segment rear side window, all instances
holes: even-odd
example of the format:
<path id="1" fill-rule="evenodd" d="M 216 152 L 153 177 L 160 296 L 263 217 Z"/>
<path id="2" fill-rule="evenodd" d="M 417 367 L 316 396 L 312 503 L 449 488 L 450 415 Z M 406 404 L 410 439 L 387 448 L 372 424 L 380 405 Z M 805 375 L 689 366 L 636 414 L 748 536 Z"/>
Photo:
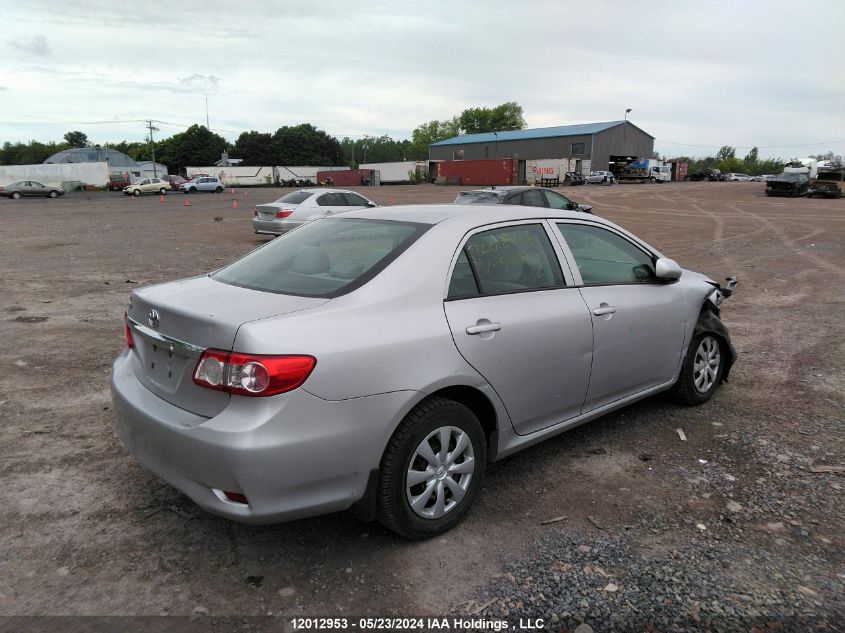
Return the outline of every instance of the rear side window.
<path id="1" fill-rule="evenodd" d="M 369 201 L 363 197 L 357 194 L 353 193 L 345 193 L 342 194 L 345 199 L 346 206 L 367 206 L 369 203 Z"/>
<path id="2" fill-rule="evenodd" d="M 317 203 L 320 206 L 348 206 L 344 194 L 340 193 L 326 193 L 318 198 Z"/>
<path id="3" fill-rule="evenodd" d="M 478 233 L 469 238 L 456 264 L 450 284 L 448 298 L 455 299 L 474 295 L 473 289 L 483 294 L 494 294 L 559 287 L 563 286 L 563 277 L 555 254 L 544 228 L 538 224 L 523 225 L 503 227 Z M 471 278 L 467 273 L 472 272 Z"/>
<path id="4" fill-rule="evenodd" d="M 652 257 L 630 241 L 611 231 L 591 225 L 558 223 L 558 227 L 571 251 L 585 285 L 596 285 L 646 283 L 656 280 Z"/>
<path id="5" fill-rule="evenodd" d="M 431 226 L 426 224 L 380 220 L 348 219 L 329 218 L 312 222 L 286 234 L 219 271 L 212 276 L 215 280 L 252 289 L 276 293 L 328 298 L 341 295 L 363 285 L 382 270 L 405 250 Z"/>

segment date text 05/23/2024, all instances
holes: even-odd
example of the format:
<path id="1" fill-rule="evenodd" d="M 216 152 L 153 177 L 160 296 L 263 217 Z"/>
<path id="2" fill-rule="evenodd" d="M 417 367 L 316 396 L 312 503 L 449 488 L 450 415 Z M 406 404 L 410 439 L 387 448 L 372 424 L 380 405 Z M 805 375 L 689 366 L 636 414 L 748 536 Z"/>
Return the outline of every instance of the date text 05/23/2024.
<path id="1" fill-rule="evenodd" d="M 300 617 L 289 620 L 296 631 L 324 631 L 328 630 L 341 631 L 359 630 L 366 631 L 391 631 L 395 630 L 408 631 L 416 630 L 425 631 L 433 630 L 454 631 L 500 631 L 516 630 L 529 631 L 542 629 L 546 622 L 541 618 L 521 618 L 516 622 L 499 619 L 448 617 L 407 618 L 401 617 L 377 618 L 342 618 Z"/>

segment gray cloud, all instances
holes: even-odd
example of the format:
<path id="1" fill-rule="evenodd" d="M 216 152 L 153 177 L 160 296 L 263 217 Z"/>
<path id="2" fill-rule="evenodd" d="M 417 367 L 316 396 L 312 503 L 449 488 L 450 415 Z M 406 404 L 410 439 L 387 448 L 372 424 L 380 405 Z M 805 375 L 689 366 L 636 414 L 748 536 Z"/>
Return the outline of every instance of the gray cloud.
<path id="1" fill-rule="evenodd" d="M 28 38 L 21 38 L 17 40 L 10 40 L 9 46 L 26 53 L 40 57 L 45 57 L 51 54 L 51 50 L 47 38 L 42 33 Z"/>
<path id="2" fill-rule="evenodd" d="M 219 86 L 220 78 L 214 75 L 209 75 L 194 73 L 192 75 L 178 79 L 179 82 L 188 87 L 206 87 L 215 89 Z"/>

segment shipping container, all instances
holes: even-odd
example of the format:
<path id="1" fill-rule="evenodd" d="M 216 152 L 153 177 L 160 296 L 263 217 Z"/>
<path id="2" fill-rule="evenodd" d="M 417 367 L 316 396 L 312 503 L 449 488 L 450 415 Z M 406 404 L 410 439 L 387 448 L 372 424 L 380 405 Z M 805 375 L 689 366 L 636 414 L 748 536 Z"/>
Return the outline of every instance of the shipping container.
<path id="1" fill-rule="evenodd" d="M 427 161 L 403 161 L 401 162 L 371 163 L 358 165 L 360 169 L 367 169 L 379 172 L 379 182 L 382 184 L 390 184 L 407 183 L 411 182 L 411 173 L 421 173 L 425 176 L 429 167 Z"/>
<path id="2" fill-rule="evenodd" d="M 327 179 L 333 180 L 333 186 L 350 186 L 377 185 L 376 177 L 377 175 L 373 169 L 349 169 L 347 170 L 323 171 L 318 171 L 316 175 L 318 182 L 322 182 Z"/>
<path id="3" fill-rule="evenodd" d="M 459 178 L 461 185 L 481 186 L 488 185 L 509 185 L 516 184 L 517 180 L 516 168 L 518 163 L 513 159 L 490 159 L 459 161 L 445 161 L 436 163 L 437 176 L 447 178 Z"/>

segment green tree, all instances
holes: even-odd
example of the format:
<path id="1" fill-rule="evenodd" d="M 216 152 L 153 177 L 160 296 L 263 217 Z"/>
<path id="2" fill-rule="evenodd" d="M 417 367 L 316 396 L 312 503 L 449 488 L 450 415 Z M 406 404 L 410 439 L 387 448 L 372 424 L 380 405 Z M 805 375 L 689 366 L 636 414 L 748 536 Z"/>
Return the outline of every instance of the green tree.
<path id="1" fill-rule="evenodd" d="M 464 110 L 458 119 L 460 127 L 465 133 L 470 134 L 524 129 L 526 125 L 523 114 L 523 109 L 517 102 L 507 102 L 492 108 L 469 108 Z"/>
<path id="2" fill-rule="evenodd" d="M 39 164 L 43 162 L 52 155 L 70 147 L 64 143 L 58 144 L 54 142 L 46 143 L 42 143 L 34 140 L 27 143 L 15 143 L 5 142 L 0 150 L 0 164 L 11 165 Z"/>
<path id="3" fill-rule="evenodd" d="M 89 141 L 87 135 L 80 131 L 70 131 L 65 134 L 63 138 L 70 147 L 79 148 L 87 147 L 89 145 Z"/>
<path id="4" fill-rule="evenodd" d="M 273 134 L 271 142 L 272 157 L 275 165 L 302 165 L 329 166 L 344 165 L 343 150 L 338 140 L 308 123 L 304 123 L 297 126 L 284 126 L 280 128 Z"/>
<path id="5" fill-rule="evenodd" d="M 157 162 L 166 165 L 173 174 L 181 171 L 187 166 L 209 166 L 220 160 L 221 154 L 228 149 L 229 145 L 226 139 L 212 132 L 204 126 L 194 124 L 184 132 L 176 134 L 169 138 L 156 142 L 155 153 Z"/>
<path id="6" fill-rule="evenodd" d="M 728 146 L 722 146 L 715 156 L 716 162 L 735 158 L 736 151 L 734 147 Z"/>
<path id="7" fill-rule="evenodd" d="M 244 165 L 263 166 L 268 166 L 273 164 L 272 139 L 272 135 L 268 133 L 262 133 L 255 131 L 243 132 L 238 138 L 232 148 L 232 157 L 242 159 Z"/>

